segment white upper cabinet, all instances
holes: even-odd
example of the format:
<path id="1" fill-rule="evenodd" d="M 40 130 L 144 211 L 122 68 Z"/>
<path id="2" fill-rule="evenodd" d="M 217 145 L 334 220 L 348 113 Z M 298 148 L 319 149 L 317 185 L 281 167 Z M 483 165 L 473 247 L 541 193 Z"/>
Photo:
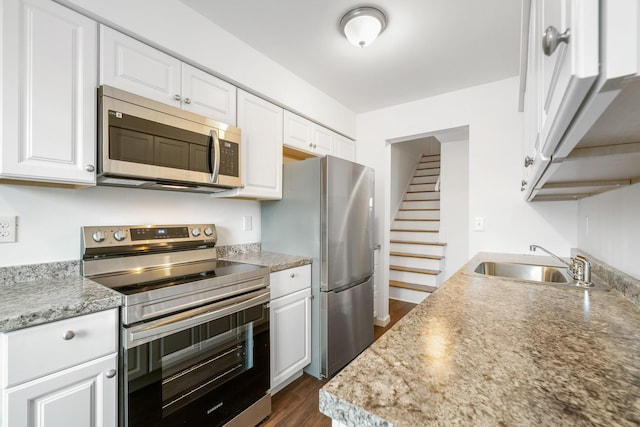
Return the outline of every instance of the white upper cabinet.
<path id="1" fill-rule="evenodd" d="M 214 119 L 227 124 L 236 125 L 236 87 L 154 48 L 108 27 L 100 25 L 100 83 L 111 86 Z"/>
<path id="2" fill-rule="evenodd" d="M 203 116 L 210 117 L 227 124 L 236 125 L 236 88 L 232 85 L 190 65 L 183 63 L 181 68 L 182 70 L 182 93 L 181 97 L 183 109 Z"/>
<path id="3" fill-rule="evenodd" d="M 243 178 L 244 188 L 239 191 L 238 196 L 265 199 L 282 199 L 282 152 L 283 130 L 283 109 L 242 90 L 238 90 L 238 125 L 242 133 L 242 144 Z"/>
<path id="4" fill-rule="evenodd" d="M 640 113 L 640 33 L 637 0 L 531 0 L 527 18 L 528 33 L 524 33 L 523 56 L 526 60 L 526 73 L 521 81 L 524 105 L 524 146 L 527 159 L 522 188 L 527 200 L 574 200 L 634 183 L 640 172 L 640 129 L 637 118 Z"/>
<path id="5" fill-rule="evenodd" d="M 95 185 L 97 53 L 97 26 L 95 22 L 73 11 L 48 0 L 3 0 L 2 4 L 2 68 L 0 72 L 2 99 L 2 121 L 0 178 L 84 185 Z"/>
<path id="6" fill-rule="evenodd" d="M 352 161 L 355 161 L 356 154 L 355 151 L 355 143 L 348 139 L 337 134 L 334 140 L 334 155 L 341 158 Z"/>
<path id="7" fill-rule="evenodd" d="M 586 96 L 598 74 L 599 58 L 599 0 L 536 0 L 532 12 L 539 15 L 532 33 L 534 44 L 534 55 L 541 59 L 538 70 L 540 74 L 538 78 L 542 92 L 541 118 L 540 153 L 547 158 L 553 155 L 571 120 Z M 538 40 L 539 46 L 536 50 L 535 45 Z"/>
<path id="8" fill-rule="evenodd" d="M 284 145 L 318 156 L 324 156 L 332 153 L 333 147 L 333 133 L 330 131 L 308 120 L 288 111 L 284 111 Z"/>

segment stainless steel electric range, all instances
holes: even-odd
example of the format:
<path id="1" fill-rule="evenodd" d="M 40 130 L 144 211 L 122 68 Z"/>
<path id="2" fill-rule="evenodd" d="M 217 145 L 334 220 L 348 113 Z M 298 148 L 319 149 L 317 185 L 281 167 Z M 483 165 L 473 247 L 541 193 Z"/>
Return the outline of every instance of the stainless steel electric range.
<path id="1" fill-rule="evenodd" d="M 182 225 L 94 226 L 82 227 L 82 275 L 123 294 L 121 313 L 120 401 L 120 425 L 128 427 L 177 426 L 240 426 L 255 425 L 270 414 L 271 400 L 269 390 L 269 269 L 265 267 L 217 259 L 215 245 L 218 238 L 214 224 Z"/>

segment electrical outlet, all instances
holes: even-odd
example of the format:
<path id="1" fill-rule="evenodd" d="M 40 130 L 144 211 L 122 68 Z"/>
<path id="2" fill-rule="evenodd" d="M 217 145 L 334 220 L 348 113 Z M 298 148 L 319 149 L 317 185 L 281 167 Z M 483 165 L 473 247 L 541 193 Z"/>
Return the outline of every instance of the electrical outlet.
<path id="1" fill-rule="evenodd" d="M 15 242 L 16 240 L 16 216 L 2 216 L 0 219 L 0 243 Z"/>
<path id="2" fill-rule="evenodd" d="M 485 228 L 484 221 L 484 217 L 476 217 L 474 223 L 474 230 L 477 231 L 483 232 Z"/>

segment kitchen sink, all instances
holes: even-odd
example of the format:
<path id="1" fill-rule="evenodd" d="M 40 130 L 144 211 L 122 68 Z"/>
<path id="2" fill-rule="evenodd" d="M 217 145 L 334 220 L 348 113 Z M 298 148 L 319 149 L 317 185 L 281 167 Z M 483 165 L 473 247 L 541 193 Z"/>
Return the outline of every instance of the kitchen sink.
<path id="1" fill-rule="evenodd" d="M 479 263 L 473 272 L 485 275 L 539 282 L 568 284 L 573 282 L 573 279 L 566 270 L 568 268 L 562 267 L 517 263 L 485 261 Z"/>

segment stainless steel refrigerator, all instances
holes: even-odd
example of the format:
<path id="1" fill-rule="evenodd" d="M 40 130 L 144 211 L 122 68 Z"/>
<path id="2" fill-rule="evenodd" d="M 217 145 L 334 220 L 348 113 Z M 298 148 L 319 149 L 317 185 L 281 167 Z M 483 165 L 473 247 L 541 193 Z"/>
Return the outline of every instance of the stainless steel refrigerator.
<path id="1" fill-rule="evenodd" d="M 283 200 L 262 202 L 261 213 L 262 250 L 312 257 L 312 361 L 305 371 L 318 378 L 330 378 L 373 342 L 373 263 L 374 169 L 339 158 L 328 156 L 285 164 L 283 168 Z"/>

